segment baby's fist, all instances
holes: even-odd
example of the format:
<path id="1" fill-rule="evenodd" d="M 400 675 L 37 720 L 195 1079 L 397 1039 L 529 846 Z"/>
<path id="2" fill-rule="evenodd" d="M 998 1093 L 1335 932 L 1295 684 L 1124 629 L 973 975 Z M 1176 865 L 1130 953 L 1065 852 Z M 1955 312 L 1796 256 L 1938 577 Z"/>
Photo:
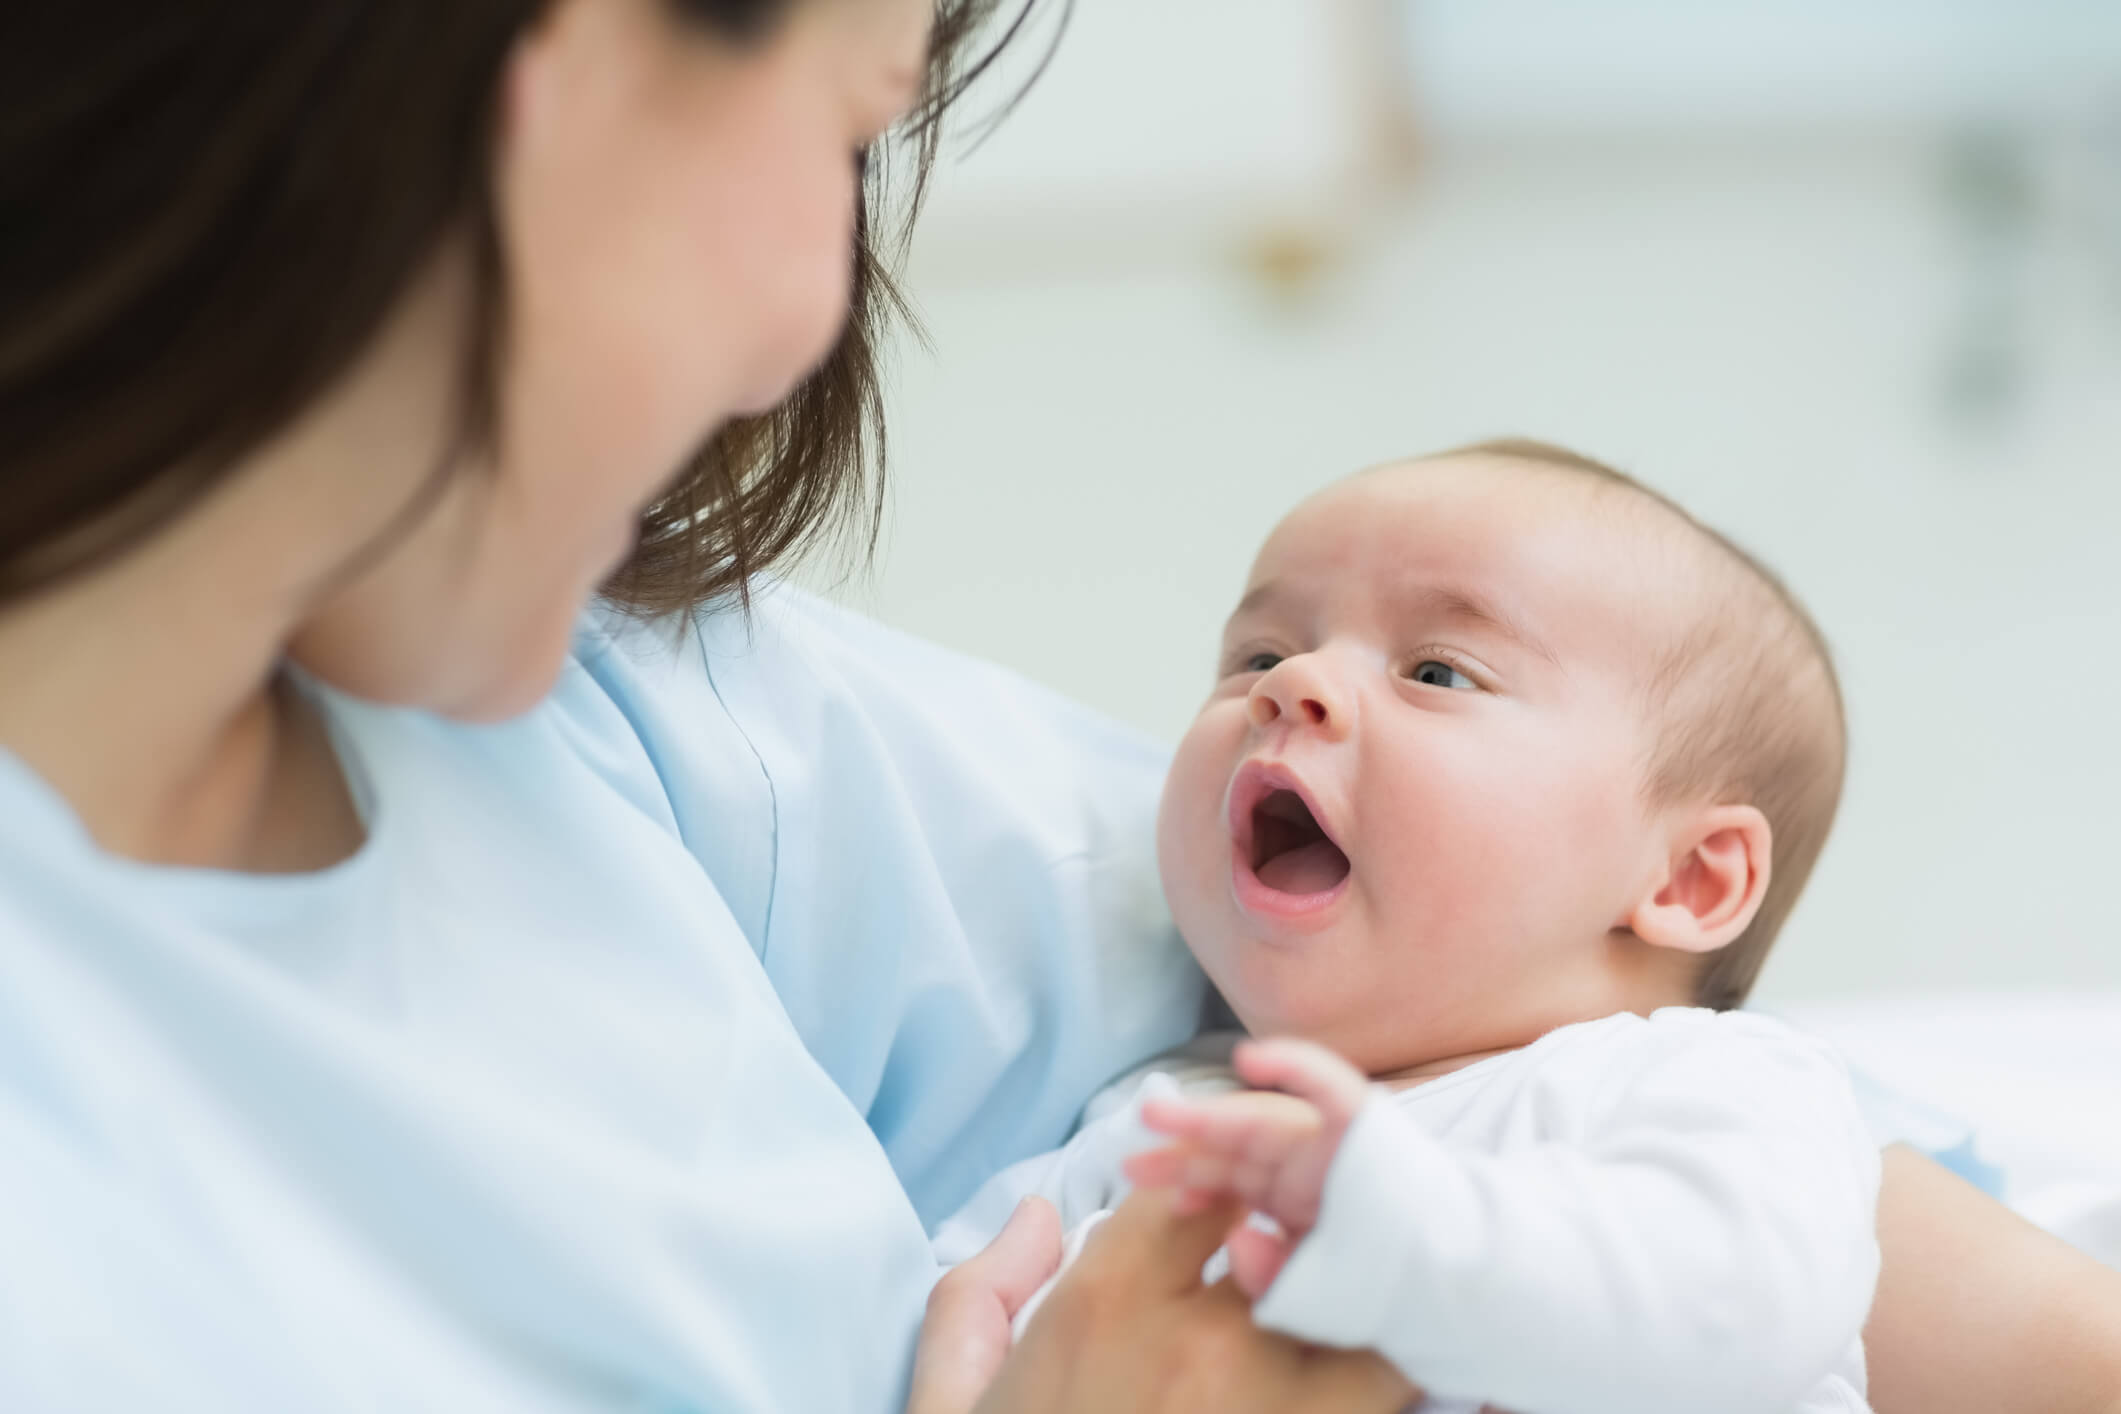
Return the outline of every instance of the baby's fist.
<path id="1" fill-rule="evenodd" d="M 1199 1198 L 1230 1193 L 1275 1220 L 1291 1243 L 1315 1225 L 1330 1164 L 1368 1089 L 1363 1076 L 1333 1053 L 1308 1042 L 1278 1039 L 1240 1045 L 1234 1061 L 1239 1075 L 1259 1090 L 1198 1100 L 1155 1099 L 1144 1104 L 1143 1119 L 1149 1128 L 1179 1141 L 1168 1148 L 1136 1156 L 1126 1164 L 1129 1178 L 1143 1186 L 1176 1186 Z M 1280 1264 L 1249 1264 L 1256 1270 Z"/>

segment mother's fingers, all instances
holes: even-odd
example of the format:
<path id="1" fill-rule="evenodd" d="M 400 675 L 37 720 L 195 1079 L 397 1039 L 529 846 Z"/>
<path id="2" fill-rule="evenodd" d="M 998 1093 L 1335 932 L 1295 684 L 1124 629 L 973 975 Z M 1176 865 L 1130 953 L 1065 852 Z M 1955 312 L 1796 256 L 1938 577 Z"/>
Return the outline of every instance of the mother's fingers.
<path id="1" fill-rule="evenodd" d="M 991 1291 L 1011 1319 L 1040 1286 L 1057 1272 L 1063 1247 L 1058 1213 L 1047 1199 L 1035 1195 L 1022 1199 L 1001 1232 L 984 1249 L 959 1267 L 956 1273 L 970 1274 L 970 1279 Z"/>
<path id="2" fill-rule="evenodd" d="M 1057 1213 L 1044 1199 L 1033 1197 L 1021 1203 L 1004 1228 L 984 1250 L 942 1277 L 931 1291 L 917 1354 L 907 1414 L 969 1414 L 1007 1357 L 1012 1341 L 1011 1323 L 1017 1311 L 1060 1264 L 1061 1238 Z"/>
<path id="3" fill-rule="evenodd" d="M 1298 1409 L 1308 1414 L 1396 1414 L 1412 1397 L 1404 1381 L 1373 1354 L 1319 1350 L 1256 1327 L 1245 1296 L 1228 1280 L 1204 1286 L 1200 1268 L 1236 1223 L 1238 1208 L 1226 1202 L 1192 1216 L 1179 1213 L 1170 1193 L 1144 1189 L 1129 1198 L 1093 1235 L 1083 1254 L 1046 1300 L 980 1405 L 982 1414 L 1279 1414 Z"/>
<path id="4" fill-rule="evenodd" d="M 1336 1414 L 1399 1414 L 1421 1399 L 1423 1394 L 1381 1356 L 1366 1350 L 1346 1350 L 1310 1345 L 1259 1329 L 1251 1321 L 1251 1301 L 1232 1278 L 1226 1277 L 1200 1294 L 1200 1306 L 1217 1309 L 1235 1321 L 1247 1338 L 1241 1346 L 1221 1346 L 1235 1380 L 1225 1384 L 1219 1409 L 1332 1411 Z"/>
<path id="5" fill-rule="evenodd" d="M 1167 1189 L 1138 1189 L 1092 1234 L 1082 1261 L 1093 1266 L 1114 1261 L 1140 1270 L 1143 1280 L 1155 1289 L 1176 1292 L 1200 1287 L 1202 1268 L 1241 1219 L 1244 1211 L 1238 1203 L 1226 1199 L 1186 1212 L 1175 1191 Z"/>
<path id="6" fill-rule="evenodd" d="M 1423 1399 L 1423 1393 L 1380 1356 L 1370 1351 L 1320 1350 L 1310 1355 L 1304 1375 L 1304 1408 L 1369 1411 L 1373 1414 L 1396 1414 Z"/>

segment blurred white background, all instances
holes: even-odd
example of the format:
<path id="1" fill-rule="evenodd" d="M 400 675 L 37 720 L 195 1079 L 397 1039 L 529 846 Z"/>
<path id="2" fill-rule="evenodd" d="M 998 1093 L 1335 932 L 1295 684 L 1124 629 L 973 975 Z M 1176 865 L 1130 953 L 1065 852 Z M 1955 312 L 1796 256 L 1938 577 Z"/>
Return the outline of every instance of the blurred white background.
<path id="1" fill-rule="evenodd" d="M 908 272 L 932 345 L 902 344 L 892 396 L 892 503 L 878 566 L 836 592 L 887 621 L 1020 669 L 1170 741 L 1207 687 L 1216 635 L 1264 530 L 1306 492 L 1367 462 L 1513 432 L 1555 439 L 1634 471 L 1768 558 L 1811 604 L 1837 649 L 1853 711 L 1853 767 L 1838 831 L 1761 987 L 1766 1000 L 1961 989 L 2121 986 L 2121 148 L 2121 3 L 2091 0 L 1080 0 L 1047 74 L 989 141 L 942 169 Z"/>

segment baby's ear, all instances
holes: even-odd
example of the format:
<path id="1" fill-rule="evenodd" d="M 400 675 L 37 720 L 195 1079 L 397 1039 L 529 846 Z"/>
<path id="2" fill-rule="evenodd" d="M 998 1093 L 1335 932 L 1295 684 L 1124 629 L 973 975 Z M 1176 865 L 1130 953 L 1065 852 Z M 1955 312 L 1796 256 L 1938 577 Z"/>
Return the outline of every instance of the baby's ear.
<path id="1" fill-rule="evenodd" d="M 1763 813 L 1751 805 L 1719 805 L 1678 817 L 1666 869 L 1652 884 L 1625 923 L 1632 932 L 1652 945 L 1699 953 L 1714 951 L 1735 940 L 1754 919 L 1768 886 L 1771 864 L 1771 830 Z"/>

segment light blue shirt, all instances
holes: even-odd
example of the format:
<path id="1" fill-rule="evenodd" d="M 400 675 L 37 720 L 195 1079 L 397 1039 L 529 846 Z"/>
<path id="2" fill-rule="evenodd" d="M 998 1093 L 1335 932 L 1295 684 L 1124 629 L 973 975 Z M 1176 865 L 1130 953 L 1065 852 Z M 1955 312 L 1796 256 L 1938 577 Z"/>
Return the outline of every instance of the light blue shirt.
<path id="1" fill-rule="evenodd" d="M 888 1411 L 901 1406 L 922 1306 L 937 1271 L 925 1233 L 998 1168 L 1057 1143 L 1100 1082 L 1192 1032 L 1203 986 L 1162 912 L 1151 861 L 1161 751 L 1028 684 L 778 588 L 761 596 L 753 626 L 725 611 L 672 630 L 593 619 L 552 698 L 517 722 L 473 728 L 317 692 L 369 825 L 368 843 L 343 865 L 307 876 L 264 877 L 140 866 L 99 852 L 57 795 L 0 752 L 0 1408 L 11 1410 Z"/>

